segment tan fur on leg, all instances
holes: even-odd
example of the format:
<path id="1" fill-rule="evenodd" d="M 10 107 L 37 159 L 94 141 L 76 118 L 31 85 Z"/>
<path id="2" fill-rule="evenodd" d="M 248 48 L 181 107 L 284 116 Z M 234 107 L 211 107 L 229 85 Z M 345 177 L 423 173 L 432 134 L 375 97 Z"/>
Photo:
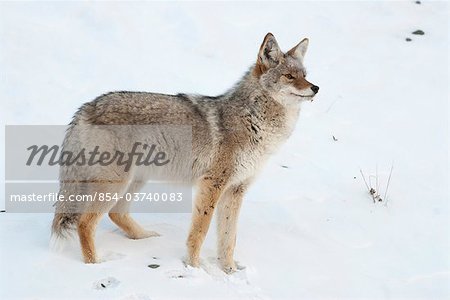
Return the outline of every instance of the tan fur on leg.
<path id="1" fill-rule="evenodd" d="M 188 254 L 187 263 L 188 264 L 194 267 L 199 267 L 199 261 L 200 249 L 207 233 L 216 204 L 222 192 L 225 185 L 224 178 L 216 179 L 206 175 L 201 181 L 199 185 L 198 193 L 193 212 L 192 221 L 189 235 L 187 241 Z"/>
<path id="2" fill-rule="evenodd" d="M 83 255 L 85 263 L 97 263 L 98 261 L 96 255 L 94 240 L 95 232 L 96 227 L 102 216 L 102 213 L 85 213 L 81 215 L 78 226 L 78 232 L 80 240 Z"/>
<path id="3" fill-rule="evenodd" d="M 153 231 L 148 231 L 143 228 L 131 217 L 129 213 L 116 213 L 110 212 L 109 215 L 110 219 L 120 228 L 126 233 L 129 238 L 134 239 L 140 239 L 155 236 L 160 236 L 159 234 Z"/>
<path id="4" fill-rule="evenodd" d="M 116 203 L 112 201 L 100 201 L 93 196 L 94 201 L 89 203 L 85 210 L 81 215 L 78 222 L 78 233 L 85 263 L 95 263 L 99 262 L 97 255 L 96 257 L 95 242 L 95 230 L 103 214 L 109 211 Z M 117 193 L 120 195 L 126 190 L 126 181 L 113 183 L 96 183 L 99 181 L 92 180 L 82 188 L 86 191 L 85 195 L 106 194 L 110 193 L 112 194 Z"/>
<path id="5" fill-rule="evenodd" d="M 113 207 L 109 213 L 110 219 L 120 228 L 124 231 L 129 238 L 134 239 L 141 239 L 151 237 L 160 236 L 157 232 L 151 231 L 146 230 L 141 226 L 133 219 L 129 213 L 131 202 L 124 199 L 120 199 L 118 203 Z M 141 189 L 145 182 L 136 181 L 131 183 L 127 189 L 126 193 L 132 194 L 137 192 Z"/>

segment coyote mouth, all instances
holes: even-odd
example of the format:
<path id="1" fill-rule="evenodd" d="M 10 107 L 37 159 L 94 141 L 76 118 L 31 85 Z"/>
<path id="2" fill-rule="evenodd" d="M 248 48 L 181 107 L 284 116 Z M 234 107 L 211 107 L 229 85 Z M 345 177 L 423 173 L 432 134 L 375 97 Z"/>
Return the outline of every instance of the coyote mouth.
<path id="1" fill-rule="evenodd" d="M 291 94 L 299 97 L 306 98 L 312 97 L 315 95 L 302 95 L 294 93 L 291 93 Z"/>

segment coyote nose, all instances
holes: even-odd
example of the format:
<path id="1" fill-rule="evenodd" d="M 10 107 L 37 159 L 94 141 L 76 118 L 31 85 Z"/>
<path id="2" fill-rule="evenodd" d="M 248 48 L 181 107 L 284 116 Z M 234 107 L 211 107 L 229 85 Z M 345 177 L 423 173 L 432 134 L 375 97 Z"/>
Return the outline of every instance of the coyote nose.
<path id="1" fill-rule="evenodd" d="M 319 86 L 313 85 L 311 88 L 311 90 L 315 93 L 317 93 L 319 90 Z"/>

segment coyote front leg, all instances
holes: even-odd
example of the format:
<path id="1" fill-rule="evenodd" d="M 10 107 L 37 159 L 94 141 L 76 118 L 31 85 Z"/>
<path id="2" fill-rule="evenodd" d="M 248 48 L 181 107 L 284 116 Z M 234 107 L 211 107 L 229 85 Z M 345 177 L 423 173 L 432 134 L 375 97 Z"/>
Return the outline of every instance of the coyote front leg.
<path id="1" fill-rule="evenodd" d="M 186 263 L 194 267 L 199 267 L 199 261 L 200 249 L 207 233 L 216 204 L 224 188 L 225 182 L 225 178 L 213 178 L 209 176 L 204 176 L 199 183 L 198 193 L 193 211 L 191 226 L 187 241 L 188 255 Z"/>
<path id="2" fill-rule="evenodd" d="M 239 212 L 244 194 L 247 188 L 248 184 L 244 183 L 238 185 L 229 187 L 222 196 L 218 204 L 217 221 L 218 243 L 218 257 L 222 270 L 227 273 L 231 273 L 237 270 L 237 268 L 233 257 L 236 241 L 237 223 Z"/>

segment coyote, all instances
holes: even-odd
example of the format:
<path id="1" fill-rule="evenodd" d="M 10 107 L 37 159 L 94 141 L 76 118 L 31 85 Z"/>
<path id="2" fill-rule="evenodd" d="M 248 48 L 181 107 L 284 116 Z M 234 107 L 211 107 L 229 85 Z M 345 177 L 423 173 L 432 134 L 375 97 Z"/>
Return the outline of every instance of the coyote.
<path id="1" fill-rule="evenodd" d="M 142 92 L 111 92 L 83 105 L 76 113 L 66 134 L 65 143 L 72 133 L 74 125 L 114 125 L 185 124 L 192 126 L 192 182 L 197 189 L 190 230 L 187 240 L 187 255 L 185 263 L 194 267 L 199 267 L 201 247 L 207 233 L 214 210 L 217 210 L 218 238 L 217 252 L 220 266 L 224 272 L 231 273 L 237 270 L 233 255 L 236 242 L 237 219 L 244 194 L 266 160 L 292 133 L 299 115 L 301 101 L 311 100 L 318 93 L 319 87 L 307 81 L 303 60 L 309 42 L 307 37 L 286 53 L 281 51 L 274 36 L 268 32 L 260 47 L 256 62 L 233 88 L 222 95 L 214 97 L 182 94 L 170 95 Z M 64 202 L 57 204 L 52 227 L 52 238 L 65 238 L 69 232 L 77 230 L 85 263 L 99 263 L 94 244 L 95 228 L 104 213 L 108 213 L 111 220 L 131 238 L 135 240 L 159 235 L 155 232 L 146 230 L 133 220 L 129 213 L 128 201 L 96 202 L 88 204 L 97 208 L 95 212 L 89 210 L 70 213 L 64 210 Z M 90 193 L 106 191 L 120 194 L 139 191 L 141 184 L 150 178 L 152 174 L 145 174 L 106 167 L 89 174 L 80 174 L 76 166 L 60 166 L 60 193 L 86 191 Z M 89 130 L 78 137 L 77 144 L 88 146 L 93 143 L 106 143 L 113 150 L 118 137 L 111 133 L 100 137 L 92 135 Z M 111 187 L 100 183 L 94 188 L 85 184 L 102 177 L 101 172 L 111 173 L 118 182 Z M 68 180 L 73 173 L 86 178 L 75 185 Z"/>

